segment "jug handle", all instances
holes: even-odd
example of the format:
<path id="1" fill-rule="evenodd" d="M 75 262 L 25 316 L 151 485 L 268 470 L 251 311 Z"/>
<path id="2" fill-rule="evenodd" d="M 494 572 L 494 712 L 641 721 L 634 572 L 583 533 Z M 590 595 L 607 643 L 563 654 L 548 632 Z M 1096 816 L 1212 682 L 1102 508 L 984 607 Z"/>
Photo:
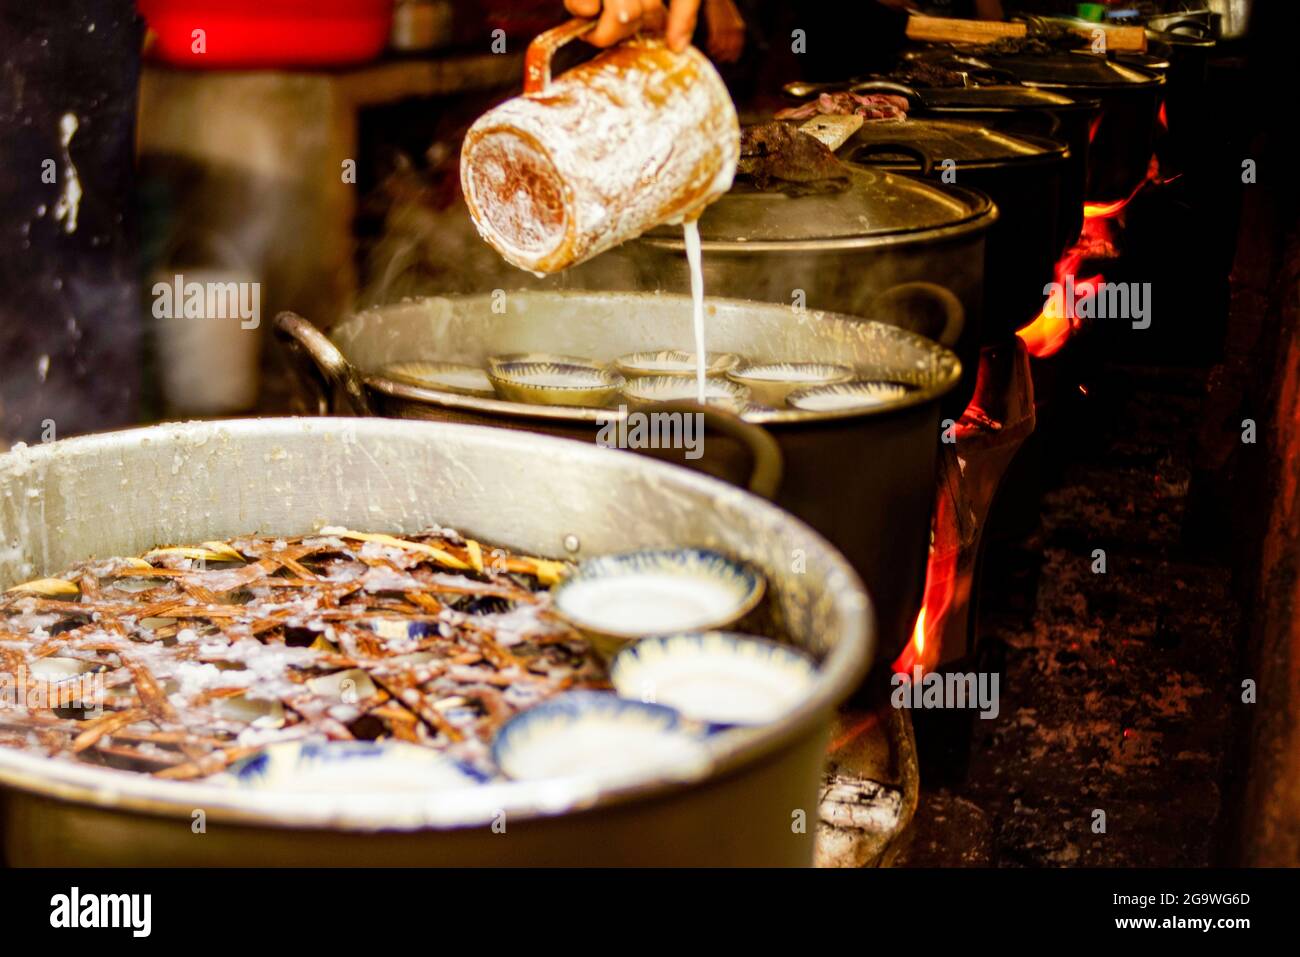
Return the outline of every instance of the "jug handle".
<path id="1" fill-rule="evenodd" d="M 762 427 L 745 421 L 740 416 L 692 401 L 655 403 L 654 411 L 661 412 L 689 414 L 698 413 L 702 415 L 706 429 L 713 429 L 737 440 L 749 450 L 752 461 L 751 472 L 747 487 L 749 491 L 770 501 L 775 501 L 783 476 L 784 464 L 780 446 L 770 432 Z"/>
<path id="2" fill-rule="evenodd" d="M 576 18 L 536 36 L 529 45 L 525 54 L 523 91 L 525 95 L 543 92 L 550 85 L 552 57 L 559 48 L 593 30 L 597 24 L 596 20 Z"/>
<path id="3" fill-rule="evenodd" d="M 274 323 L 276 337 L 288 351 L 300 376 L 316 395 L 319 415 L 335 414 L 334 400 L 341 390 L 345 396 L 353 414 L 370 417 L 373 413 L 362 378 L 357 370 L 327 336 L 308 320 L 290 311 L 283 311 L 276 316 Z"/>

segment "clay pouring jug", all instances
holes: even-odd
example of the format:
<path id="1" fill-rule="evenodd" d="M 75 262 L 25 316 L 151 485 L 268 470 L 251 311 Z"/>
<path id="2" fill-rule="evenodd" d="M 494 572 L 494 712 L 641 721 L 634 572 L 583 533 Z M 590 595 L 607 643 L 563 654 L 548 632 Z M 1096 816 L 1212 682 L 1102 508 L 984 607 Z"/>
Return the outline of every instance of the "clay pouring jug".
<path id="1" fill-rule="evenodd" d="M 594 21 L 574 20 L 537 36 L 526 51 L 523 95 L 500 104 L 480 117 L 467 133 L 461 156 L 461 183 L 470 213 L 482 237 L 512 264 L 538 274 L 553 273 L 586 260 L 659 224 L 689 222 L 730 188 L 739 156 L 739 125 L 735 107 L 720 76 L 704 55 L 692 46 L 677 54 L 658 36 L 637 35 L 552 79 L 550 62 L 557 49 L 595 27 Z"/>

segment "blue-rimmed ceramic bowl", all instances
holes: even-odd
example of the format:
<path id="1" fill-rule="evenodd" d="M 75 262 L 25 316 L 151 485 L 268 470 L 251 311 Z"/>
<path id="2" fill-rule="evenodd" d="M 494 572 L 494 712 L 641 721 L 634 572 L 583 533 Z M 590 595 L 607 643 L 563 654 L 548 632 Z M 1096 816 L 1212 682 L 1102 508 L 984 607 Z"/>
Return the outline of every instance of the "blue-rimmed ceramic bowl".
<path id="1" fill-rule="evenodd" d="M 488 376 L 499 397 L 508 401 L 546 405 L 601 407 L 609 404 L 624 383 L 623 376 L 595 366 L 556 362 L 522 361 L 505 361 L 496 363 L 489 368 Z"/>
<path id="2" fill-rule="evenodd" d="M 418 386 L 452 393 L 482 397 L 491 397 L 495 395 L 495 391 L 485 369 L 462 363 L 427 360 L 409 360 L 388 364 L 379 370 L 380 374 L 389 378 Z"/>
<path id="3" fill-rule="evenodd" d="M 643 351 L 626 354 L 615 360 L 615 367 L 628 379 L 650 376 L 667 376 L 690 377 L 696 374 L 696 354 L 678 349 L 667 349 L 655 351 Z M 741 362 L 741 357 L 735 353 L 719 352 L 705 352 L 706 376 L 722 375 Z"/>
<path id="4" fill-rule="evenodd" d="M 688 780 L 707 773 L 711 763 L 710 753 L 700 729 L 689 726 L 673 708 L 625 699 L 609 692 L 577 691 L 557 696 L 511 718 L 496 732 L 490 753 L 500 772 L 515 780 L 552 780 L 582 778 L 608 786 L 657 778 L 663 780 Z"/>
<path id="5" fill-rule="evenodd" d="M 719 629 L 738 621 L 755 608 L 765 593 L 765 580 L 759 570 L 712 550 L 695 548 L 645 550 L 609 555 L 584 561 L 551 591 L 554 610 L 586 636 L 601 653 L 611 655 L 630 641 L 652 635 Z"/>
<path id="6" fill-rule="evenodd" d="M 871 408 L 894 403 L 906 397 L 911 390 L 905 385 L 894 382 L 870 380 L 856 380 L 847 382 L 799 388 L 787 395 L 786 402 L 793 409 L 809 412 L 824 412 Z"/>
<path id="7" fill-rule="evenodd" d="M 597 370 L 606 368 L 606 364 L 584 356 L 557 353 L 532 351 L 490 355 L 486 361 L 487 372 L 492 372 L 502 365 L 520 363 L 533 363 L 556 364 L 581 367 Z"/>
<path id="8" fill-rule="evenodd" d="M 718 727 L 771 724 L 795 709 L 817 682 L 817 667 L 812 658 L 797 649 L 764 639 L 733 633 L 712 631 L 698 634 L 680 634 L 650 637 L 629 645 L 617 654 L 610 667 L 610 679 L 620 697 L 667 705 L 685 716 Z"/>
<path id="9" fill-rule="evenodd" d="M 650 408 L 659 403 L 687 401 L 698 401 L 697 381 L 691 376 L 657 374 L 630 379 L 623 384 L 619 394 L 629 405 L 638 408 Z M 749 401 L 750 394 L 747 388 L 721 375 L 708 375 L 705 382 L 705 403 L 715 405 L 737 411 Z"/>
<path id="10" fill-rule="evenodd" d="M 232 766 L 231 772 L 240 786 L 257 789 L 317 793 L 390 793 L 396 791 L 427 793 L 477 785 L 483 779 L 470 769 L 444 754 L 416 745 L 394 741 L 290 741 L 273 744 Z"/>
<path id="11" fill-rule="evenodd" d="M 812 387 L 846 382 L 853 378 L 853 368 L 843 365 L 821 362 L 745 362 L 727 372 L 727 378 L 747 388 L 756 401 L 775 407 L 781 406 L 792 391 Z"/>

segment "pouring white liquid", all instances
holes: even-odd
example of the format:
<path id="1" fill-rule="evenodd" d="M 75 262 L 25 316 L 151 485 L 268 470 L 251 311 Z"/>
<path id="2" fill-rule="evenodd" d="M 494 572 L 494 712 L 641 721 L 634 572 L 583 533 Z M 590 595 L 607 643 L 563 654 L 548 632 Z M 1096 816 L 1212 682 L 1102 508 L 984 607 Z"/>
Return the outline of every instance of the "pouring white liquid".
<path id="1" fill-rule="evenodd" d="M 690 220 L 684 223 L 684 242 L 689 269 L 693 308 L 696 369 L 697 401 L 702 404 L 706 402 L 706 361 L 704 319 L 704 299 L 702 269 L 702 252 L 697 220 Z"/>

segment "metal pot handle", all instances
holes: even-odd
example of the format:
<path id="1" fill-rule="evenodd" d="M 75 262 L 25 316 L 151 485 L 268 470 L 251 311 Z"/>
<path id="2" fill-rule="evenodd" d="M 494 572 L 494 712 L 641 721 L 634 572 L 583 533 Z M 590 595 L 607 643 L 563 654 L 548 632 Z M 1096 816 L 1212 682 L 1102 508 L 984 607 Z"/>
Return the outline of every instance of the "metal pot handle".
<path id="1" fill-rule="evenodd" d="M 938 304 L 944 314 L 944 324 L 939 334 L 931 338 L 946 348 L 952 348 L 959 338 L 964 327 L 965 311 L 959 299 L 951 290 L 935 283 L 926 281 L 913 281 L 893 286 L 876 298 L 874 305 L 875 312 L 888 307 L 890 300 L 900 303 L 913 296 L 927 298 Z M 920 335 L 928 334 L 904 323 L 906 329 Z M 905 310 L 894 310 L 897 316 L 905 316 Z"/>
<path id="2" fill-rule="evenodd" d="M 891 152 L 904 154 L 917 160 L 921 165 L 921 175 L 928 178 L 932 175 L 934 166 L 932 158 L 926 152 L 915 145 L 909 143 L 882 141 L 863 145 L 856 148 L 852 154 L 852 162 L 864 164 L 870 164 L 868 157 L 874 154 Z"/>
<path id="3" fill-rule="evenodd" d="M 597 24 L 597 20 L 576 18 L 536 36 L 529 45 L 525 54 L 523 91 L 525 95 L 539 93 L 545 90 L 551 83 L 551 68 L 553 56 L 561 47 L 593 30 Z"/>
<path id="4" fill-rule="evenodd" d="M 360 374 L 328 337 L 309 321 L 293 312 L 284 310 L 275 317 L 274 326 L 276 337 L 288 351 L 301 378 L 316 396 L 318 413 L 322 415 L 338 414 L 335 407 L 335 399 L 340 393 L 344 395 L 352 413 L 361 416 L 372 416 L 373 412 Z"/>
<path id="5" fill-rule="evenodd" d="M 920 93 L 914 88 L 906 84 L 889 80 L 873 79 L 852 84 L 847 88 L 849 92 L 857 94 L 867 94 L 876 93 L 897 95 L 907 99 L 911 107 L 921 107 L 924 102 Z"/>
<path id="6" fill-rule="evenodd" d="M 792 81 L 783 85 L 782 90 L 783 95 L 793 100 L 806 101 L 825 93 L 843 92 L 858 83 L 869 82 L 869 78 L 859 76 L 844 80 L 825 82 Z"/>
<path id="7" fill-rule="evenodd" d="M 940 65 L 954 65 L 966 67 L 970 70 L 979 72 L 998 83 L 1009 85 L 1021 85 L 1020 79 L 1014 72 L 994 66 L 977 57 L 969 55 L 955 53 L 939 61 Z"/>
<path id="8" fill-rule="evenodd" d="M 1046 120 L 1047 129 L 1038 134 L 1050 138 L 1056 138 L 1062 126 L 1061 114 L 1051 109 L 1045 108 L 1041 110 L 1026 111 L 1028 115 L 1040 117 Z"/>
<path id="9" fill-rule="evenodd" d="M 1201 21 L 1193 19 L 1181 19 L 1176 21 L 1162 25 L 1158 30 L 1152 30 L 1156 33 L 1179 35 L 1174 32 L 1179 29 L 1189 27 L 1193 29 L 1198 39 L 1212 39 L 1213 31 L 1208 25 Z"/>
<path id="10" fill-rule="evenodd" d="M 685 401 L 656 403 L 653 411 L 688 414 L 698 413 L 702 415 L 706 429 L 714 429 L 735 439 L 749 450 L 753 463 L 747 487 L 749 491 L 771 501 L 775 500 L 783 475 L 783 456 L 779 445 L 771 433 L 759 426 L 746 422 L 739 416 L 714 407 Z"/>

